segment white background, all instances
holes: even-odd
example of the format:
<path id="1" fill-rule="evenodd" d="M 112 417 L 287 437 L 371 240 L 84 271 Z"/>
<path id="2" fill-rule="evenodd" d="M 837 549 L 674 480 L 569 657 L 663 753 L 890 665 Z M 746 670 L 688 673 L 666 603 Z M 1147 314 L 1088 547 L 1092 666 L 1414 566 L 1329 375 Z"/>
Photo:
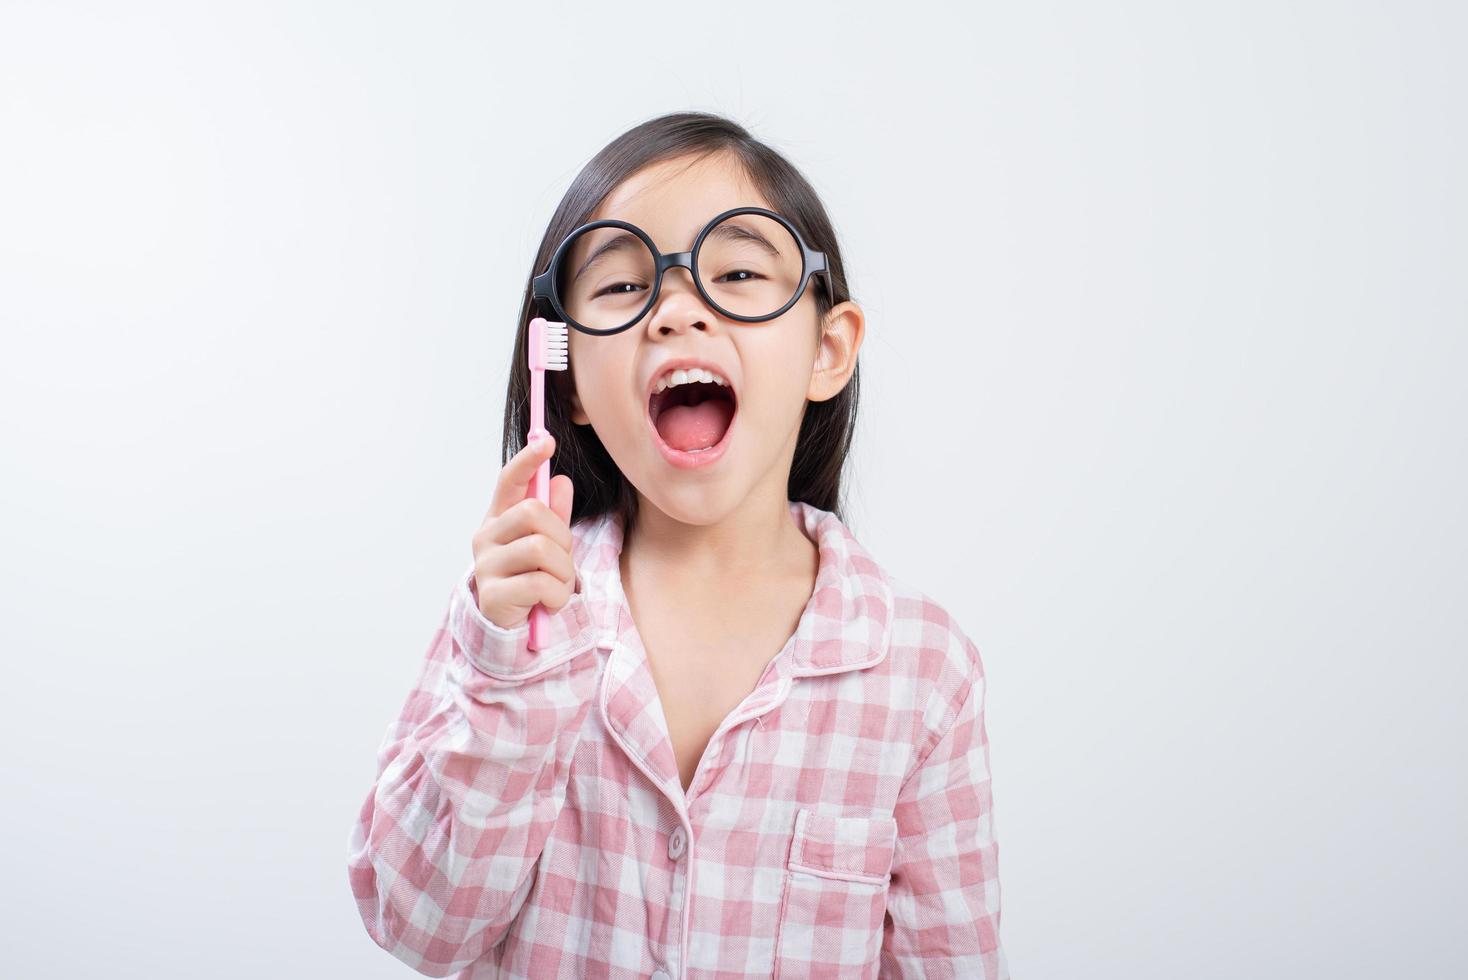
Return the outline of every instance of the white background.
<path id="1" fill-rule="evenodd" d="M 729 114 L 792 158 L 827 201 L 869 322 L 848 524 L 881 562 L 946 605 L 983 653 L 1003 888 L 1003 938 L 1017 978 L 1451 977 L 1464 969 L 1465 783 L 1465 285 L 1464 7 L 1415 3 L 738 5 L 217 3 L 0 5 L 0 505 L 5 975 L 15 977 L 401 977 L 411 973 L 367 938 L 346 882 L 348 831 L 371 785 L 377 744 L 415 676 L 493 488 L 514 314 L 540 232 L 577 169 L 604 143 L 647 117 L 690 107 Z"/>

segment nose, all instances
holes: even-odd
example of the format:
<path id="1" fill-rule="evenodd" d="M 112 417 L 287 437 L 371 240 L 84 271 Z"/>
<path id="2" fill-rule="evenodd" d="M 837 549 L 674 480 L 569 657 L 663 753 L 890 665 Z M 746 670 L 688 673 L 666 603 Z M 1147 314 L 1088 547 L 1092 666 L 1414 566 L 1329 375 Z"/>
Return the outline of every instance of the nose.
<path id="1" fill-rule="evenodd" d="M 716 317 L 704 302 L 693 281 L 691 270 L 685 267 L 673 267 L 665 272 L 658 298 L 647 318 L 648 337 L 655 338 L 694 329 L 708 331 L 716 322 Z"/>

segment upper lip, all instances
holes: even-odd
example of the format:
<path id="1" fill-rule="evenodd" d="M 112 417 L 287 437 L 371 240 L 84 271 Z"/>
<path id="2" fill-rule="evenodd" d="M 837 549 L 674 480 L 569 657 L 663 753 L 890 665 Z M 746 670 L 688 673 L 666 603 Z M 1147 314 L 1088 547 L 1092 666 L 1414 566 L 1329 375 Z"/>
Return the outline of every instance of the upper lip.
<path id="1" fill-rule="evenodd" d="M 649 401 L 655 393 L 657 381 L 669 372 L 676 369 L 702 368 L 717 374 L 728 383 L 728 387 L 737 405 L 737 392 L 734 378 L 731 371 L 712 361 L 694 357 L 679 357 L 667 360 L 655 367 L 645 386 L 645 397 Z"/>

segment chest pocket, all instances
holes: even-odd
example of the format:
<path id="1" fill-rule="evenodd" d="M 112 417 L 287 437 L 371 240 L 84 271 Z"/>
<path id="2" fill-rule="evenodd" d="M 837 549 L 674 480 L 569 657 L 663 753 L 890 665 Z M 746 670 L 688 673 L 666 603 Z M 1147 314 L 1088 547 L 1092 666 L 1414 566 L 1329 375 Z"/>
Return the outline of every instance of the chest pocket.
<path id="1" fill-rule="evenodd" d="M 816 975 L 861 978 L 876 978 L 897 828 L 892 815 L 841 815 L 819 809 L 798 809 L 786 868 L 776 942 L 774 977 L 779 980 Z"/>

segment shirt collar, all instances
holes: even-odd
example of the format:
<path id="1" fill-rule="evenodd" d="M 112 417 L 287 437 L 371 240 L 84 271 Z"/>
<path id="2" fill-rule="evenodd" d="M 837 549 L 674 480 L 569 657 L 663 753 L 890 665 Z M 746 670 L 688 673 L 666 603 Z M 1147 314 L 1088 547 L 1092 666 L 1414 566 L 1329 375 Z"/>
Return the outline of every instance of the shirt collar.
<path id="1" fill-rule="evenodd" d="M 790 513 L 800 528 L 818 546 L 818 568 L 813 592 L 798 622 L 782 671 L 792 676 L 809 676 L 874 666 L 886 657 L 893 615 L 893 591 L 883 570 L 837 515 L 801 501 L 788 501 Z M 619 559 L 624 538 L 620 514 L 610 512 L 588 520 L 584 528 L 578 527 L 574 557 L 589 610 L 606 638 L 616 640 L 631 626 L 631 613 L 621 586 Z"/>

